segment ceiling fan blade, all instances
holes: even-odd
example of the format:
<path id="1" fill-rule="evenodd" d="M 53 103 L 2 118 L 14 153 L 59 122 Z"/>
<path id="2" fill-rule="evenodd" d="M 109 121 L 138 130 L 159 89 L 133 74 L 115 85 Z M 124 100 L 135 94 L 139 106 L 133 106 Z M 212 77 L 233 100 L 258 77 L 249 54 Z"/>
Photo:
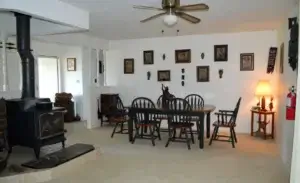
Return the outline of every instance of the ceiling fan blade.
<path id="1" fill-rule="evenodd" d="M 202 3 L 198 4 L 186 5 L 180 6 L 177 8 L 176 9 L 180 11 L 205 11 L 209 10 L 209 6 L 205 4 Z"/>
<path id="2" fill-rule="evenodd" d="M 162 12 L 164 13 L 160 13 L 156 15 L 150 17 L 146 19 L 139 21 L 142 23 L 143 23 L 150 20 L 154 19 L 160 16 L 165 15 L 168 13 L 166 12 Z"/>
<path id="3" fill-rule="evenodd" d="M 154 7 L 146 6 L 134 5 L 133 8 L 140 9 L 154 10 L 163 10 L 165 9 Z"/>
<path id="4" fill-rule="evenodd" d="M 190 22 L 194 24 L 196 24 L 200 22 L 201 20 L 200 19 L 190 15 L 183 12 L 176 12 L 175 14 L 181 18 Z"/>

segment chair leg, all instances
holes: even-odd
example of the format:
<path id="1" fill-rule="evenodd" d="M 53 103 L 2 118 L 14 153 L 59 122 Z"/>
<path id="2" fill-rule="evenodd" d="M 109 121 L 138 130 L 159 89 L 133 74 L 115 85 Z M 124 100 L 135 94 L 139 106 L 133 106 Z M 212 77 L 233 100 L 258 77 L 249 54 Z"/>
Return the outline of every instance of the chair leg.
<path id="1" fill-rule="evenodd" d="M 111 136 L 112 139 L 114 135 L 117 127 L 118 127 L 118 125 L 120 124 L 116 123 L 112 133 Z"/>
<path id="2" fill-rule="evenodd" d="M 169 137 L 167 142 L 165 146 L 166 147 L 168 147 L 169 144 L 172 139 L 174 138 L 171 132 L 171 130 L 177 130 L 175 129 L 171 129 L 170 127 L 168 128 L 169 132 Z"/>
<path id="3" fill-rule="evenodd" d="M 181 128 L 180 131 L 179 138 L 182 138 L 183 130 Z"/>
<path id="4" fill-rule="evenodd" d="M 209 145 L 211 145 L 213 140 L 214 140 L 216 135 L 217 135 L 217 127 L 215 127 L 212 135 L 210 140 Z"/>
<path id="5" fill-rule="evenodd" d="M 216 130 L 216 134 L 214 138 L 214 140 L 218 139 L 219 138 L 218 135 L 219 131 L 219 127 L 217 125 L 216 129 L 217 128 Z"/>
<path id="6" fill-rule="evenodd" d="M 159 124 L 155 126 L 157 134 L 159 140 L 161 140 L 160 131 L 160 122 Z"/>
<path id="7" fill-rule="evenodd" d="M 236 144 L 238 142 L 237 139 L 236 133 L 234 127 L 233 127 L 232 131 L 233 129 L 233 131 L 235 142 Z"/>
<path id="8" fill-rule="evenodd" d="M 195 143 L 194 139 L 193 130 L 192 132 L 192 127 L 189 128 L 189 129 L 191 137 L 192 143 L 194 144 Z"/>
<path id="9" fill-rule="evenodd" d="M 154 134 L 155 130 L 155 128 L 154 130 L 155 126 L 149 126 L 149 128 L 151 136 L 152 145 L 155 146 L 155 138 Z"/>
<path id="10" fill-rule="evenodd" d="M 188 134 L 186 129 L 184 127 L 184 131 L 187 145 L 189 150 L 191 149 L 190 144 L 190 139 L 188 138 Z"/>
<path id="11" fill-rule="evenodd" d="M 134 137 L 132 141 L 132 144 L 134 144 L 137 137 L 138 135 L 139 137 L 139 131 L 140 127 L 136 127 L 136 132 Z"/>
<path id="12" fill-rule="evenodd" d="M 234 147 L 235 149 L 235 141 L 234 137 L 233 130 L 234 129 L 230 128 L 230 133 L 231 135 L 230 136 L 233 149 Z"/>

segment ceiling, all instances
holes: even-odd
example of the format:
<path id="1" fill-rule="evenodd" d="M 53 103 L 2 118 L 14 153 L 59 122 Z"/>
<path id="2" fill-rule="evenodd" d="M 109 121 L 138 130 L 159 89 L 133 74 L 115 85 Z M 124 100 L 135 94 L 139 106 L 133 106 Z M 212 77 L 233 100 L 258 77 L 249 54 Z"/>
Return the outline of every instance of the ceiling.
<path id="1" fill-rule="evenodd" d="M 57 34 L 64 33 L 75 32 L 79 31 L 77 27 L 73 27 L 43 20 L 32 17 L 30 26 L 31 28 L 31 35 L 36 36 L 42 35 Z M 15 36 L 16 34 L 16 19 L 13 13 L 11 12 L 6 12 L 2 11 L 1 13 L 0 11 L 0 25 L 6 25 L 0 27 L 0 32 L 4 32 L 7 36 Z"/>
<path id="2" fill-rule="evenodd" d="M 161 0 L 61 0 L 83 9 L 88 10 L 91 14 L 90 21 L 90 29 L 89 34 L 102 38 L 110 40 L 127 39 L 155 37 L 166 36 L 202 34 L 249 31 L 268 30 L 277 28 L 284 19 L 287 18 L 289 13 L 297 3 L 297 0 L 181 0 L 181 4 L 206 3 L 211 9 L 206 12 L 192 12 L 191 14 L 201 19 L 200 24 L 194 25 L 180 19 L 177 25 L 172 28 L 166 27 L 162 21 L 163 17 L 144 23 L 138 22 L 142 19 L 155 15 L 159 11 L 151 10 L 140 10 L 131 8 L 134 5 L 143 5 L 161 7 Z M 164 34 L 162 36 L 162 30 L 164 30 Z"/>

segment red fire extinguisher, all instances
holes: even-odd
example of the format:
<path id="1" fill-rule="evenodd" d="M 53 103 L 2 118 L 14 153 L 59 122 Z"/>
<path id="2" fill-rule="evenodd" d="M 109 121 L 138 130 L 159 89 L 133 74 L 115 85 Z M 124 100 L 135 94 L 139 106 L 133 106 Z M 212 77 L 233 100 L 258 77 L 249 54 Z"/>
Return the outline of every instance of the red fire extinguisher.
<path id="1" fill-rule="evenodd" d="M 289 120 L 295 120 L 296 103 L 296 95 L 295 90 L 293 85 L 290 91 L 287 96 L 286 113 L 286 119 Z"/>

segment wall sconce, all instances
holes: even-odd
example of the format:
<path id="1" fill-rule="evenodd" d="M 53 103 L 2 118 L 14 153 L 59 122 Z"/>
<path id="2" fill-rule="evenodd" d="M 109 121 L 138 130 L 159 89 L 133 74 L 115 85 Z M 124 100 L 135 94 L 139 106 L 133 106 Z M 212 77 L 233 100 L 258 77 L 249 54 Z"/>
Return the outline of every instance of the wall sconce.
<path id="1" fill-rule="evenodd" d="M 201 53 L 201 59 L 204 59 L 205 55 L 204 53 Z"/>
<path id="2" fill-rule="evenodd" d="M 223 69 L 219 69 L 218 73 L 219 71 L 219 78 L 222 78 L 223 74 Z"/>
<path id="3" fill-rule="evenodd" d="M 149 70 L 147 73 L 147 79 L 150 80 L 151 76 L 151 72 Z"/>

